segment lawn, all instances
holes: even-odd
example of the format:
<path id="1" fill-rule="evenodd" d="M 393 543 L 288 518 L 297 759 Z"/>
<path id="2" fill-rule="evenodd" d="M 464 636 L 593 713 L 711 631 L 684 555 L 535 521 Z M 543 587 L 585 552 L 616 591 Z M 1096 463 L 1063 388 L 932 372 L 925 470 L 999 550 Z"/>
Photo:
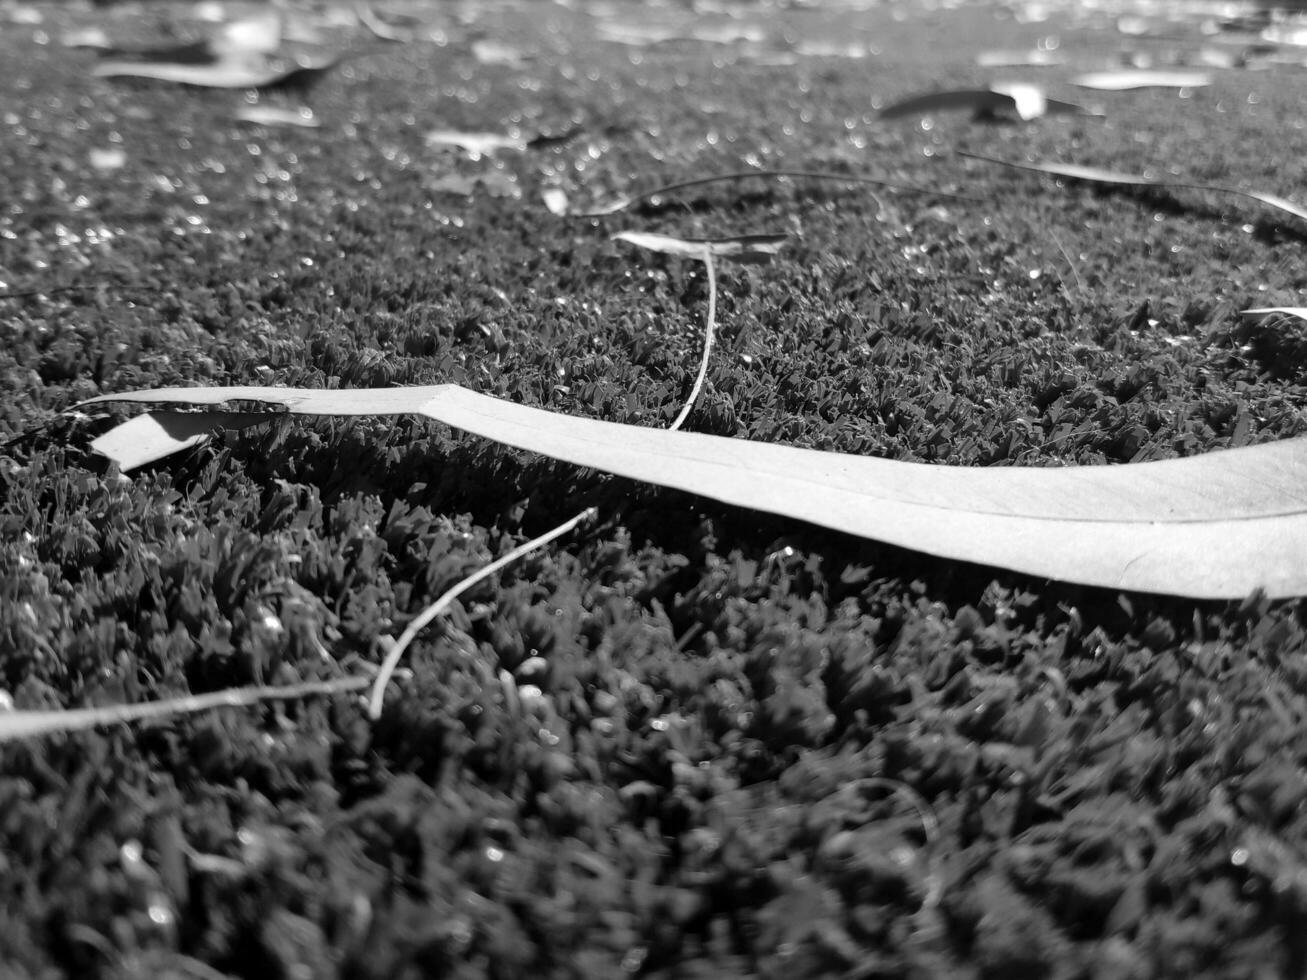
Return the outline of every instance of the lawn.
<path id="1" fill-rule="evenodd" d="M 1005 168 L 975 157 L 1070 163 L 1305 202 L 1307 72 L 1287 14 L 1230 23 L 1228 5 L 1174 9 L 1048 4 L 676 4 L 519 1 L 378 7 L 385 42 L 339 5 L 284 7 L 286 51 L 342 61 L 300 86 L 260 93 L 97 76 L 91 28 L 120 46 L 195 40 L 254 7 L 7 4 L 0 23 L 0 688 L 15 709 L 73 709 L 370 675 L 405 626 L 463 577 L 591 506 L 598 516 L 464 592 L 408 649 L 375 721 L 357 694 L 315 695 L 0 743 L 0 978 L 915 977 L 1111 979 L 1301 977 L 1307 970 L 1307 630 L 1302 600 L 1128 592 L 1081 584 L 1075 547 L 1045 540 L 1061 571 L 1050 578 L 927 553 L 512 448 L 420 416 L 275 418 L 124 473 L 90 444 L 140 408 L 84 399 L 166 386 L 249 385 L 344 389 L 449 384 L 563 415 L 665 429 L 687 403 L 704 345 L 709 289 L 706 264 L 612 239 L 620 231 L 698 238 L 785 234 L 771 262 L 716 261 L 716 345 L 684 430 L 808 449 L 957 467 L 1128 467 L 1307 435 L 1307 323 L 1240 316 L 1241 309 L 1304 305 L 1307 222 L 1252 198 L 1175 186 L 1129 188 Z M 1030 81 L 1090 112 L 978 118 L 964 109 L 882 119 L 879 109 L 926 92 Z M 1122 61 L 1208 72 L 1211 84 L 1101 92 L 1071 79 Z M 895 185 L 756 176 L 673 191 L 602 218 L 575 213 L 693 178 L 758 169 L 859 175 Z M 505 135 L 513 145 L 476 152 L 428 138 L 435 131 Z M 982 67 L 976 58 L 995 49 L 1042 51 L 1050 66 Z M 252 106 L 285 108 L 317 128 L 238 120 Z"/>

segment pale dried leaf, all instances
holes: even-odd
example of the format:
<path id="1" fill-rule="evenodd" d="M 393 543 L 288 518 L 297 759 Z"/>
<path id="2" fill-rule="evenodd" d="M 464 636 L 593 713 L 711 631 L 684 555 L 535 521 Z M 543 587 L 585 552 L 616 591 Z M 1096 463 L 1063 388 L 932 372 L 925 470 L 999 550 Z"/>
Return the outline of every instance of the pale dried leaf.
<path id="1" fill-rule="evenodd" d="M 568 195 L 562 187 L 547 187 L 541 191 L 542 200 L 548 210 L 553 214 L 559 216 L 564 216 L 568 214 L 570 205 Z"/>
<path id="2" fill-rule="evenodd" d="M 1071 84 L 1085 88 L 1107 91 L 1118 91 L 1157 87 L 1166 88 L 1196 88 L 1211 85 L 1212 77 L 1210 73 L 1193 71 L 1129 69 L 1123 70 L 1098 72 L 1083 74 L 1071 79 Z"/>
<path id="3" fill-rule="evenodd" d="M 1164 180 L 1076 164 L 1041 162 L 1014 162 L 959 150 L 959 155 L 1015 169 L 1041 173 L 1067 178 L 1114 185 L 1192 190 L 1230 194 L 1258 201 L 1307 222 L 1307 209 L 1285 198 L 1267 193 L 1225 185 L 1197 183 L 1171 179 Z"/>
<path id="4" fill-rule="evenodd" d="M 672 432 L 562 415 L 484 396 L 450 384 L 409 388 L 326 390 L 253 387 L 164 389 L 101 396 L 84 404 L 121 401 L 218 405 L 231 400 L 262 400 L 308 415 L 420 414 L 489 439 L 564 461 L 952 559 L 1012 569 L 1027 574 L 1096 586 L 1206 598 L 1241 598 L 1260 588 L 1273 597 L 1307 595 L 1307 440 L 1297 439 L 1179 459 L 1122 465 L 1037 468 L 930 465 L 825 452 L 694 433 Z"/>
<path id="5" fill-rule="evenodd" d="M 1268 318 L 1283 317 L 1307 321 L 1307 308 L 1287 307 L 1272 307 L 1268 308 L 1257 308 L 1241 310 L 1239 314 L 1243 316 Z"/>
<path id="6" fill-rule="evenodd" d="M 209 49 L 220 58 L 249 54 L 271 55 L 277 51 L 281 45 L 283 30 L 282 14 L 276 8 L 271 7 L 253 16 L 227 22 L 218 27 L 209 38 Z"/>
<path id="7" fill-rule="evenodd" d="M 321 128 L 321 122 L 315 115 L 312 109 L 304 106 L 296 107 L 257 103 L 241 105 L 235 112 L 235 118 L 239 121 L 266 126 L 287 126 L 301 128 Z"/>
<path id="8" fill-rule="evenodd" d="M 328 681 L 312 682 L 283 686 L 245 687 L 160 701 L 64 710 L 13 710 L 0 712 L 0 743 L 147 720 L 157 720 L 174 716 L 231 707 L 244 707 L 271 700 L 288 700 L 358 691 L 370 686 L 370 680 L 361 676 Z"/>
<path id="9" fill-rule="evenodd" d="M 94 66 L 93 73 L 98 78 L 136 78 L 167 82 L 196 87 L 228 89 L 265 88 L 294 84 L 306 84 L 315 80 L 336 65 L 334 60 L 318 64 L 302 64 L 284 59 L 267 59 L 263 55 L 225 59 L 207 63 L 190 63 L 179 61 L 105 60 Z"/>
<path id="10" fill-rule="evenodd" d="M 670 255 L 702 259 L 705 254 L 720 258 L 748 264 L 759 264 L 768 262 L 777 254 L 788 238 L 787 234 L 760 234 L 718 238 L 681 238 L 655 233 L 624 231 L 610 236 L 614 240 L 624 241 L 635 246 Z"/>
<path id="11" fill-rule="evenodd" d="M 1049 98 L 1038 87 L 1024 83 L 1001 83 L 988 88 L 940 91 L 910 98 L 894 103 L 880 110 L 879 115 L 881 119 L 893 119 L 911 116 L 923 116 L 952 111 L 970 111 L 977 115 L 1016 114 L 1027 120 L 1046 114 L 1091 114 L 1084 107 Z"/>

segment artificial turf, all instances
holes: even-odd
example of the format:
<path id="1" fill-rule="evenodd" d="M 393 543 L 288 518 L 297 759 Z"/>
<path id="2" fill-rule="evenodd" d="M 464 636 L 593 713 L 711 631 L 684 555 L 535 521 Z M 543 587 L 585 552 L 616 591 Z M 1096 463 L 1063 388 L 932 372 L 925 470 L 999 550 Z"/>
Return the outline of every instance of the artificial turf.
<path id="1" fill-rule="evenodd" d="M 825 449 L 961 465 L 1122 464 L 1303 435 L 1307 333 L 1240 322 L 1242 307 L 1302 304 L 1304 227 L 1254 203 L 1189 192 L 1108 190 L 1000 169 L 951 151 L 1072 162 L 1298 196 L 1307 77 L 1290 67 L 1224 72 L 1193 92 L 1078 93 L 1065 79 L 1130 47 L 1163 63 L 1204 41 L 1192 16 L 1138 41 L 1076 8 L 856 8 L 520 3 L 416 7 L 426 40 L 383 46 L 318 6 L 289 12 L 356 54 L 301 96 L 324 122 L 320 130 L 252 127 L 232 120 L 244 95 L 92 78 L 93 55 L 60 44 L 64 31 L 95 24 L 136 39 L 187 12 L 167 6 L 0 8 L 0 281 L 0 433 L 0 683 L 18 707 L 76 707 L 348 674 L 463 575 L 591 504 L 601 519 L 477 588 L 415 645 L 375 724 L 353 698 L 315 699 L 5 745 L 0 751 L 0 977 L 921 977 L 1002 978 L 1300 977 L 1307 968 L 1307 641 L 1301 602 L 1203 602 L 1100 590 L 952 563 L 532 457 L 420 420 L 278 420 L 125 476 L 87 448 L 116 418 L 63 411 L 97 393 L 188 383 L 356 387 L 449 382 L 556 411 L 666 426 L 689 390 L 702 342 L 705 278 L 698 263 L 639 252 L 608 237 L 621 229 L 704 236 L 786 231 L 790 243 L 765 267 L 720 267 L 720 343 L 690 430 Z M 1018 122 L 878 120 L 875 107 L 933 88 L 969 87 L 996 78 L 1029 78 L 1105 114 Z M 973 200 L 796 181 L 706 187 L 606 219 L 567 219 L 546 211 L 539 193 L 556 185 L 581 205 L 692 177 L 753 167 L 856 171 Z M 602 38 L 604 23 L 757 28 L 763 42 L 676 40 L 636 48 Z M 433 128 L 568 136 L 485 160 L 425 145 Z M 1069 57 L 1063 68 L 981 70 L 977 51 L 1043 43 Z M 516 48 L 518 62 L 485 63 L 485 41 Z M 816 41 L 866 56 L 802 53 Z"/>

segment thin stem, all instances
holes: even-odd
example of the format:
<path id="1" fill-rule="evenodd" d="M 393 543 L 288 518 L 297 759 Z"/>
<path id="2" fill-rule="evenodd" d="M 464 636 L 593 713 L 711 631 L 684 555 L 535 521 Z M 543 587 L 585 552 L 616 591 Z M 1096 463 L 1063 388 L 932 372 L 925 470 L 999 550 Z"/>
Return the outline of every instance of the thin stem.
<path id="1" fill-rule="evenodd" d="M 370 680 L 362 677 L 350 677 L 327 681 L 318 681 L 282 686 L 261 686 L 238 688 L 159 701 L 81 709 L 42 711 L 17 710 L 0 713 L 0 743 L 62 732 L 86 730 L 106 725 L 118 724 L 229 707 L 249 706 L 266 700 L 291 700 L 317 695 L 334 694 L 365 688 Z"/>
<path id="2" fill-rule="evenodd" d="M 704 346 L 698 373 L 691 391 L 679 415 L 671 425 L 669 430 L 676 430 L 680 428 L 694 407 L 706 378 L 716 326 L 716 308 L 717 292 L 714 261 L 710 248 L 705 245 L 702 250 L 702 256 L 707 272 L 709 293 Z"/>
<path id="3" fill-rule="evenodd" d="M 385 689 L 406 649 L 427 625 L 447 610 L 460 595 L 501 569 L 536 549 L 569 532 L 579 525 L 593 518 L 597 513 L 597 508 L 590 507 L 546 533 L 525 543 L 468 576 L 449 589 L 412 621 L 390 649 L 371 687 L 368 704 L 368 715 L 375 720 L 380 716 Z"/>
<path id="4" fill-rule="evenodd" d="M 1050 237 L 1060 252 L 1070 268 L 1079 290 L 1083 293 L 1085 288 L 1084 283 L 1069 253 L 1061 241 L 1055 234 L 1050 231 L 1049 233 Z"/>
<path id="5" fill-rule="evenodd" d="M 750 178 L 797 178 L 834 181 L 875 186 L 906 192 L 932 195 L 944 198 L 977 202 L 977 198 L 892 182 L 867 176 L 803 170 L 746 170 L 688 180 L 667 185 L 634 195 L 607 209 L 577 213 L 575 217 L 589 218 L 606 216 L 624 211 L 644 201 L 673 192 L 718 182 L 735 181 Z"/>

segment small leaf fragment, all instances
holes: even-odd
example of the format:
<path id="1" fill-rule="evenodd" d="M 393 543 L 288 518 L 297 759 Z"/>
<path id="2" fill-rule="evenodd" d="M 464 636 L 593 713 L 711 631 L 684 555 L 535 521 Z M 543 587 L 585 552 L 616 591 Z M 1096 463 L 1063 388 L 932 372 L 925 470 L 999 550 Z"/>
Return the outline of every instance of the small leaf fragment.
<path id="1" fill-rule="evenodd" d="M 620 240 L 639 247 L 671 255 L 690 258 L 703 258 L 705 252 L 715 257 L 747 264 L 761 264 L 769 262 L 777 254 L 789 237 L 785 234 L 759 234 L 718 238 L 681 238 L 655 233 L 624 231 L 611 236 L 612 240 Z"/>
<path id="2" fill-rule="evenodd" d="M 304 106 L 298 107 L 281 106 L 262 103 L 241 105 L 235 112 L 235 117 L 238 121 L 267 126 L 285 126 L 301 128 L 321 128 L 321 122 L 315 115 L 312 109 Z"/>
<path id="3" fill-rule="evenodd" d="M 1169 70 L 1128 69 L 1122 70 L 1087 73 L 1071 78 L 1070 83 L 1079 87 L 1104 91 L 1118 91 L 1148 88 L 1196 88 L 1208 86 L 1212 81 L 1212 74 L 1205 72 Z"/>
<path id="4" fill-rule="evenodd" d="M 238 430 L 270 420 L 269 413 L 203 412 L 170 412 L 162 411 L 137 416 L 115 427 L 92 441 L 90 448 L 116 462 L 124 472 L 158 460 L 206 441 L 215 430 L 224 429 Z"/>
<path id="5" fill-rule="evenodd" d="M 545 187 L 540 194 L 547 210 L 558 216 L 566 216 L 569 212 L 570 205 L 568 195 L 562 187 Z"/>
<path id="6" fill-rule="evenodd" d="M 18 710 L 0 711 L 0 743 L 146 720 L 154 720 L 228 707 L 246 707 L 270 700 L 289 700 L 359 691 L 369 686 L 370 680 L 363 677 L 349 677 L 334 680 L 308 682 L 291 685 L 236 688 L 199 695 L 181 697 L 159 701 L 64 710 Z"/>

